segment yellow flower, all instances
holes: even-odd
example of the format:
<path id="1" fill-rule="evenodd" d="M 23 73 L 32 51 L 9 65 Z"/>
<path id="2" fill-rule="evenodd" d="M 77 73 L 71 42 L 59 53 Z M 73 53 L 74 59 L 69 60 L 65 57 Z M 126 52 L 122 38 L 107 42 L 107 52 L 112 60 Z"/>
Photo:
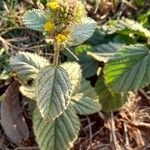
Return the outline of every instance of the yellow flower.
<path id="1" fill-rule="evenodd" d="M 44 26 L 44 31 L 49 32 L 53 30 L 55 26 L 53 25 L 55 24 L 49 21 L 45 23 Z"/>
<path id="2" fill-rule="evenodd" d="M 56 36 L 55 37 L 57 43 L 62 43 L 66 41 L 67 40 L 67 36 L 62 34 L 59 34 Z"/>
<path id="3" fill-rule="evenodd" d="M 55 10 L 59 8 L 60 8 L 59 3 L 57 2 L 48 2 L 47 5 L 48 8 Z"/>

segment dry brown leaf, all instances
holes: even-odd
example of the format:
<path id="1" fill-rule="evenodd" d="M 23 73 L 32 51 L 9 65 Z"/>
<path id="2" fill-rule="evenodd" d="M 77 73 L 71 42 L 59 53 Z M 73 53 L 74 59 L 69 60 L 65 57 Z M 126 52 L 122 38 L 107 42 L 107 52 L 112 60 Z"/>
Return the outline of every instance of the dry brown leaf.
<path id="1" fill-rule="evenodd" d="M 14 143 L 18 145 L 19 143 L 20 145 L 22 141 L 28 138 L 29 134 L 29 131 L 26 123 L 22 113 L 19 101 L 19 83 L 15 82 L 13 82 L 7 89 L 5 93 L 5 97 L 4 101 L 1 102 L 1 123 L 5 133 L 10 140 Z"/>

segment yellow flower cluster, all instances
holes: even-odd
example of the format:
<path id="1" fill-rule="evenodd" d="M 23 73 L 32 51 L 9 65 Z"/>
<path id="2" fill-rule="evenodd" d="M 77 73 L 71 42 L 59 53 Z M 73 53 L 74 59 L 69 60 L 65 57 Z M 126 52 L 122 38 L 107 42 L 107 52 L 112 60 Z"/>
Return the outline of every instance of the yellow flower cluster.
<path id="1" fill-rule="evenodd" d="M 48 32 L 52 31 L 55 27 L 54 23 L 53 23 L 49 21 L 45 23 L 44 26 L 44 31 Z"/>
<path id="2" fill-rule="evenodd" d="M 56 41 L 58 44 L 63 43 L 67 40 L 67 36 L 63 34 L 57 34 L 59 35 L 55 36 Z"/>
<path id="3" fill-rule="evenodd" d="M 46 4 L 48 9 L 46 13 L 46 16 L 47 20 L 43 26 L 44 31 L 49 33 L 50 36 L 58 43 L 64 43 L 66 40 L 67 42 L 68 37 L 70 34 L 70 26 L 75 23 L 79 22 L 82 17 L 84 17 L 85 13 L 84 6 L 79 0 L 52 0 Z M 65 33 L 67 34 L 64 34 Z"/>
<path id="4" fill-rule="evenodd" d="M 51 9 L 56 10 L 56 9 L 60 8 L 60 6 L 58 2 L 48 2 L 47 5 L 48 8 Z"/>

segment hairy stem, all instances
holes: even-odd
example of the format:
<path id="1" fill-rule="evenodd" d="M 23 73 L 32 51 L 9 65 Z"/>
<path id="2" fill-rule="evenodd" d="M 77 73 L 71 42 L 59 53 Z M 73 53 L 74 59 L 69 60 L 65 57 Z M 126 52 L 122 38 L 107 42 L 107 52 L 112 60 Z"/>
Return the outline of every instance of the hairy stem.
<path id="1" fill-rule="evenodd" d="M 58 65 L 59 57 L 59 49 L 60 47 L 56 44 L 54 44 L 54 58 L 53 63 L 56 67 Z"/>

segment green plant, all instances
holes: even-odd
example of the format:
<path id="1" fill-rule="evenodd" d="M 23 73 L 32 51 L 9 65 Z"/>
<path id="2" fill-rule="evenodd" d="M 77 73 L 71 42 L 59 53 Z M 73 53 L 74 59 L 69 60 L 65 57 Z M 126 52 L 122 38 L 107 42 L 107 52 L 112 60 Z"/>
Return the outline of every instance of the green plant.
<path id="1" fill-rule="evenodd" d="M 83 4 L 79 1 L 75 1 L 73 0 L 69 1 L 63 0 L 65 1 L 54 1 L 47 3 L 47 9 L 45 10 L 35 9 L 27 11 L 23 17 L 24 24 L 31 29 L 41 31 L 50 39 L 53 46 L 54 52 L 54 57 L 52 62 L 50 62 L 43 57 L 39 56 L 39 55 L 26 52 L 20 52 L 14 57 L 10 60 L 11 71 L 13 76 L 21 83 L 20 90 L 22 94 L 31 99 L 35 100 L 36 106 L 33 115 L 33 126 L 35 137 L 40 149 L 45 150 L 49 149 L 54 150 L 65 150 L 71 147 L 73 143 L 76 139 L 78 135 L 80 129 L 80 125 L 79 120 L 77 114 L 82 115 L 91 114 L 97 112 L 101 109 L 101 106 L 97 99 L 96 93 L 90 83 L 83 78 L 79 64 L 75 62 L 67 62 L 61 64 L 59 60 L 60 52 L 68 47 L 78 45 L 82 43 L 90 37 L 91 37 L 95 30 L 96 26 L 96 22 L 90 18 L 86 17 L 86 15 Z M 32 81 L 32 84 L 28 85 L 29 81 Z"/>
<path id="2" fill-rule="evenodd" d="M 29 107 L 28 111 L 32 116 L 33 128 L 36 140 L 41 150 L 64 150 L 69 149 L 77 138 L 80 128 L 80 123 L 78 115 L 85 115 L 94 113 L 101 110 L 109 112 L 118 110 L 124 105 L 128 98 L 128 91 L 136 92 L 138 89 L 149 85 L 150 81 L 150 31 L 145 27 L 149 27 L 148 22 L 141 24 L 133 20 L 125 18 L 121 18 L 118 20 L 110 20 L 104 25 L 98 27 L 95 21 L 87 16 L 82 3 L 76 0 L 53 0 L 46 4 L 47 8 L 45 10 L 37 9 L 30 10 L 25 13 L 23 17 L 24 24 L 29 28 L 43 33 L 49 44 L 53 49 L 52 59 L 48 60 L 40 55 L 42 52 L 37 51 L 36 53 L 20 52 L 10 59 L 10 75 L 15 80 L 7 89 L 1 99 L 6 99 L 1 104 L 2 111 L 1 115 L 2 120 L 1 122 L 6 134 L 14 143 L 18 144 L 21 142 L 20 138 L 28 138 L 29 134 L 28 128 L 24 121 L 24 115 L 20 115 L 19 98 L 19 92 L 28 99 Z M 25 129 L 24 131 L 20 126 L 21 123 Z M 17 137 L 14 140 L 11 133 Z M 10 125 L 14 124 L 14 128 Z M 15 125 L 19 127 L 15 129 Z"/>
<path id="3" fill-rule="evenodd" d="M 87 43 L 91 45 L 91 50 L 87 50 L 86 54 L 92 59 L 93 58 L 96 62 L 91 68 L 96 68 L 95 73 L 98 77 L 95 87 L 100 101 L 102 105 L 102 109 L 105 111 L 113 111 L 117 110 L 127 101 L 128 97 L 128 92 L 130 91 L 135 92 L 139 89 L 149 85 L 150 81 L 150 75 L 149 71 L 150 69 L 150 48 L 149 50 L 150 31 L 146 28 L 144 28 L 141 24 L 136 21 L 129 19 L 123 18 L 119 20 L 110 20 L 107 24 L 102 26 L 99 30 L 99 32 L 96 32 Z M 96 40 L 93 43 L 93 37 Z M 88 65 L 85 62 L 84 65 Z M 83 52 L 85 50 L 82 48 Z"/>

